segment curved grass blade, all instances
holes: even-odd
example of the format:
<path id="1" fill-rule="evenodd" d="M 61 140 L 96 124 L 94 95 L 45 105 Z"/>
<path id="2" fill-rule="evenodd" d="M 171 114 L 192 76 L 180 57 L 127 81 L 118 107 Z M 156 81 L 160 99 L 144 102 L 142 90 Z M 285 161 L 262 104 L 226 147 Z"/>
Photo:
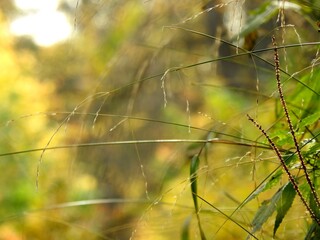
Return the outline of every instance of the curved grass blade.
<path id="1" fill-rule="evenodd" d="M 258 55 L 258 53 L 266 52 L 274 50 L 274 48 L 270 48 L 256 49 L 251 51 L 238 47 L 230 42 L 201 32 L 190 29 L 174 26 L 167 26 L 167 28 L 174 29 L 182 30 L 188 32 L 214 40 L 219 41 L 235 48 L 241 49 L 243 52 L 213 59 L 192 64 L 179 67 L 175 67 L 171 68 L 170 72 L 184 70 L 182 69 L 187 69 L 193 67 L 202 65 L 214 62 L 228 60 L 247 55 L 251 55 L 265 63 L 271 66 L 275 66 L 273 63 Z M 294 74 L 290 74 L 280 67 L 279 70 L 291 79 L 291 78 L 310 91 L 317 96 L 320 96 L 320 93 L 316 90 L 313 89 L 309 86 L 297 78 Z M 277 49 L 302 47 L 311 46 L 319 46 L 320 42 L 308 42 L 306 43 L 291 44 L 287 45 L 277 46 Z"/>

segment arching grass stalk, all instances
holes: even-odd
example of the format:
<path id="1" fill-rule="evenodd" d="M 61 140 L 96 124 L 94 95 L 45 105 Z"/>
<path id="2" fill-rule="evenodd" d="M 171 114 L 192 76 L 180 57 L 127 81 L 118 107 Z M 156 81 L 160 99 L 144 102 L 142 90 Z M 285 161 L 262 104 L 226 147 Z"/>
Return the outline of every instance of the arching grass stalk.
<path id="1" fill-rule="evenodd" d="M 180 70 L 189 68 L 213 62 L 227 60 L 247 55 L 250 55 L 260 60 L 269 65 L 273 66 L 275 65 L 257 54 L 260 53 L 267 52 L 272 50 L 275 48 L 269 48 L 257 49 L 250 51 L 235 45 L 232 43 L 227 41 L 207 34 L 197 31 L 185 28 L 174 26 L 167 26 L 167 28 L 181 30 L 185 31 L 201 36 L 226 44 L 232 47 L 237 48 L 244 52 L 239 53 L 208 60 L 197 63 L 184 66 L 176 67 L 171 67 L 169 72 L 179 71 Z M 283 49 L 300 47 L 315 46 L 319 46 L 320 42 L 311 42 L 307 43 L 290 44 L 286 45 L 278 46 L 277 49 Z M 320 95 L 317 91 L 313 89 L 306 84 L 299 80 L 294 74 L 292 75 L 288 73 L 283 69 L 279 68 L 280 71 L 288 76 L 318 96 Z M 168 70 L 162 75 L 168 75 Z"/>
<path id="2" fill-rule="evenodd" d="M 95 147 L 104 146 L 110 146 L 128 144 L 126 145 L 142 144 L 146 144 L 169 143 L 175 144 L 184 143 L 193 143 L 204 144 L 208 143 L 213 144 L 224 144 L 237 146 L 254 147 L 265 149 L 270 149 L 270 147 L 263 145 L 259 145 L 234 141 L 217 139 L 200 140 L 198 139 L 147 139 L 145 140 L 138 140 L 120 141 L 98 142 L 84 143 L 65 145 L 56 146 L 41 148 L 37 148 L 18 151 L 3 153 L 0 154 L 0 158 L 1 157 L 12 155 L 23 154 L 27 153 L 43 151 L 60 149 L 75 148 Z"/>
<path id="3" fill-rule="evenodd" d="M 165 103 L 166 106 L 166 96 L 164 82 L 166 75 L 172 72 L 178 71 L 213 62 L 218 61 L 230 59 L 238 57 L 245 55 L 251 55 L 260 59 L 268 64 L 274 65 L 256 54 L 263 52 L 272 50 L 271 48 L 259 49 L 260 50 L 247 51 L 236 46 L 231 43 L 221 39 L 202 33 L 192 30 L 179 27 L 169 26 L 168 28 L 184 30 L 189 32 L 213 39 L 218 40 L 246 52 L 240 53 L 219 58 L 192 64 L 184 66 L 174 67 L 169 68 L 163 73 L 157 74 L 135 81 L 129 83 L 123 86 L 104 92 L 100 92 L 90 96 L 85 99 L 77 106 L 73 110 L 63 121 L 49 139 L 46 145 L 42 150 L 38 163 L 36 174 L 36 188 L 39 189 L 39 183 L 40 169 L 43 157 L 47 149 L 50 149 L 49 146 L 55 136 L 64 124 L 68 122 L 72 116 L 76 114 L 77 110 L 85 104 L 93 100 L 98 98 L 107 96 L 117 92 L 123 89 L 134 85 L 135 84 L 143 82 L 159 77 L 161 77 L 161 87 L 163 91 Z M 281 46 L 277 47 L 277 49 L 283 48 L 308 46 L 319 45 L 320 42 L 310 42 L 312 43 L 297 44 L 293 44 Z M 294 76 L 289 74 L 285 71 L 279 68 L 279 70 L 283 72 L 315 94 L 319 97 L 319 93 L 302 82 Z"/>

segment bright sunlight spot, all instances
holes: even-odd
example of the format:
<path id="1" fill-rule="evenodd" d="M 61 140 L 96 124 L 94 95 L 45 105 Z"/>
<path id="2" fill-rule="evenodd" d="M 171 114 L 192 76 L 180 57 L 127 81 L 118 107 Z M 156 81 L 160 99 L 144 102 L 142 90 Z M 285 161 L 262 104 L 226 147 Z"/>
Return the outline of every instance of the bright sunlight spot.
<path id="1" fill-rule="evenodd" d="M 15 0 L 16 6 L 26 13 L 26 15 L 18 18 L 12 22 L 11 26 L 11 30 L 15 35 L 22 36 L 24 35 L 31 36 L 35 43 L 41 46 L 49 46 L 64 40 L 68 38 L 72 30 L 72 28 L 65 15 L 57 10 L 58 5 L 58 1 L 24 0 Z"/>

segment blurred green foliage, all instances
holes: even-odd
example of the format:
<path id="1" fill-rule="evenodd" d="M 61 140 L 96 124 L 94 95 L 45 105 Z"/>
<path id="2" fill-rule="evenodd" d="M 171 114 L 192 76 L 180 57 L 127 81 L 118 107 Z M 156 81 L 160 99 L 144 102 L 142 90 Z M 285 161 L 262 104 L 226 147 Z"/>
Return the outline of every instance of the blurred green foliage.
<path id="1" fill-rule="evenodd" d="M 0 239 L 182 239 L 243 239 L 249 236 L 259 239 L 272 238 L 275 232 L 277 239 L 311 239 L 320 232 L 299 201 L 281 168 L 279 161 L 260 132 L 246 119 L 249 112 L 265 129 L 283 154 L 294 175 L 301 183 L 301 190 L 309 201 L 312 209 L 316 208 L 299 167 L 293 144 L 279 99 L 275 77 L 271 36 L 275 35 L 279 46 L 287 45 L 279 50 L 283 88 L 296 134 L 316 188 L 319 188 L 319 85 L 317 14 L 316 4 L 309 1 L 290 1 L 284 7 L 277 1 L 232 2 L 200 1 L 134 1 L 60 1 L 60 8 L 74 25 L 74 31 L 67 41 L 45 48 L 35 45 L 30 37 L 13 37 L 8 30 L 10 22 L 19 12 L 10 1 L 0 2 L 0 64 L 0 99 L 2 104 L 0 111 L 0 150 L 1 182 Z"/>

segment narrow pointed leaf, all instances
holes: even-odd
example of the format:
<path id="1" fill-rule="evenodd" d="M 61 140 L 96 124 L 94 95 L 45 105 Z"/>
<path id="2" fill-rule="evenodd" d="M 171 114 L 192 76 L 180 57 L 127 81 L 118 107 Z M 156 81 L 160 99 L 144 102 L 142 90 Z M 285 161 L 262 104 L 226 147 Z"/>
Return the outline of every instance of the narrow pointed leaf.
<path id="1" fill-rule="evenodd" d="M 206 240 L 206 238 L 200 222 L 199 211 L 198 203 L 197 198 L 198 200 L 197 183 L 197 172 L 199 168 L 199 163 L 200 161 L 199 154 L 195 154 L 191 160 L 190 169 L 190 175 L 191 191 L 195 209 L 198 223 L 200 234 L 202 240 Z"/>
<path id="2" fill-rule="evenodd" d="M 277 193 L 275 193 L 271 199 L 264 201 L 256 213 L 256 214 L 252 222 L 252 231 L 251 233 L 253 234 L 261 229 L 262 226 L 268 219 L 276 210 L 277 208 L 277 204 L 278 204 L 280 199 L 281 199 L 283 188 L 280 188 Z"/>
<path id="3" fill-rule="evenodd" d="M 198 211 L 198 207 L 197 194 L 198 196 L 197 189 L 197 173 L 199 166 L 199 156 L 200 155 L 196 154 L 192 157 L 190 167 L 190 175 L 191 191 L 194 204 L 194 206 L 197 213 Z"/>
<path id="4" fill-rule="evenodd" d="M 296 191 L 290 181 L 289 183 L 287 183 L 283 189 L 279 203 L 277 205 L 277 214 L 275 222 L 273 235 L 275 235 L 277 230 L 286 214 L 292 205 L 293 202 L 296 194 Z"/>

